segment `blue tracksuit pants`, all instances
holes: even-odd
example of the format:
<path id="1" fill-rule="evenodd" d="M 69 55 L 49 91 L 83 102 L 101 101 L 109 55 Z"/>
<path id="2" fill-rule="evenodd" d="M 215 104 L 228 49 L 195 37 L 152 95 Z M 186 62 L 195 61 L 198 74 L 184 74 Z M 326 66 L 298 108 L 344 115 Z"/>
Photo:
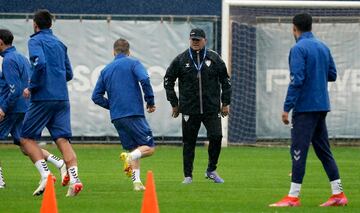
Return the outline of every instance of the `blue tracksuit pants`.
<path id="1" fill-rule="evenodd" d="M 330 145 L 328 139 L 328 135 L 326 123 L 326 118 L 327 112 L 293 112 L 292 119 L 291 140 L 292 138 L 291 150 L 290 150 L 292 161 L 292 182 L 301 184 L 305 175 L 306 161 L 308 150 L 311 142 L 318 158 L 320 159 L 330 181 L 332 181 L 340 178 L 337 165 L 330 149 Z"/>

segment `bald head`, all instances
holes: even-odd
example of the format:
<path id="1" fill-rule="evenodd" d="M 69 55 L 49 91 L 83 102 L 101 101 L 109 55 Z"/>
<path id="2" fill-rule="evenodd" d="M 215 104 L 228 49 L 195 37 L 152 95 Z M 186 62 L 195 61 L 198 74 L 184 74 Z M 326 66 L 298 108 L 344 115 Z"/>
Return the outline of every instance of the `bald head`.
<path id="1" fill-rule="evenodd" d="M 114 54 L 116 55 L 120 54 L 124 54 L 128 55 L 129 54 L 129 50 L 130 46 L 128 41 L 124 39 L 121 38 L 115 41 L 113 46 Z"/>

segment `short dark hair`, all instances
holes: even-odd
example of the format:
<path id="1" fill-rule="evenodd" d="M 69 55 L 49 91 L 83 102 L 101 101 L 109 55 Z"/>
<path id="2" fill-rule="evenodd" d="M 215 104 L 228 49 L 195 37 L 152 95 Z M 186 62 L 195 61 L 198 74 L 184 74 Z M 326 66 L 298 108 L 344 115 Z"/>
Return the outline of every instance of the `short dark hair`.
<path id="1" fill-rule="evenodd" d="M 52 19 L 53 17 L 49 11 L 45 9 L 41 9 L 37 11 L 36 11 L 33 19 L 37 26 L 41 29 L 47 29 L 51 27 L 52 25 Z"/>
<path id="2" fill-rule="evenodd" d="M 293 17 L 293 24 L 296 26 L 299 31 L 303 32 L 307 32 L 312 30 L 312 16 L 310 14 L 304 13 L 300 13 L 302 14 L 298 14 Z"/>
<path id="3" fill-rule="evenodd" d="M 6 29 L 0 29 L 0 38 L 4 43 L 6 45 L 12 45 L 12 44 L 14 37 L 12 33 L 10 33 L 12 32 Z"/>
<path id="4" fill-rule="evenodd" d="M 128 53 L 130 48 L 130 45 L 128 41 L 124 39 L 120 38 L 121 39 L 116 40 L 114 43 L 113 47 L 114 51 L 116 54 L 123 53 Z"/>

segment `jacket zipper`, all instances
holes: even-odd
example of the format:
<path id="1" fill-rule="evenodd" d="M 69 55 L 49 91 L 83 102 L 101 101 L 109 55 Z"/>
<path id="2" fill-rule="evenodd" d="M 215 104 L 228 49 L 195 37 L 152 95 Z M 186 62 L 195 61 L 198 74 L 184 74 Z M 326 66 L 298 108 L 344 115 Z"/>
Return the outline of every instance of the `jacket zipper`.
<path id="1" fill-rule="evenodd" d="M 202 93 L 202 83 L 201 70 L 199 70 L 198 69 L 198 73 L 199 87 L 199 92 L 200 108 L 200 114 L 203 114 L 203 108 Z M 197 57 L 198 67 L 201 69 L 200 64 L 200 58 L 199 51 L 197 51 Z"/>

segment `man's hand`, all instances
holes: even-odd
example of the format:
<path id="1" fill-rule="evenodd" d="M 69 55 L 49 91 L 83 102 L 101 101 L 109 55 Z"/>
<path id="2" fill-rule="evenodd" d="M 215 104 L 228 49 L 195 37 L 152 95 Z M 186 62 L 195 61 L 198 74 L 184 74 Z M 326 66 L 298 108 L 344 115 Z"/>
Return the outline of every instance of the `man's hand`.
<path id="1" fill-rule="evenodd" d="M 222 117 L 226 117 L 229 113 L 229 105 L 225 105 L 227 106 L 222 106 L 221 111 L 221 115 Z"/>
<path id="2" fill-rule="evenodd" d="M 172 107 L 172 116 L 173 118 L 177 118 L 179 115 L 179 108 L 177 105 L 176 107 Z"/>
<path id="3" fill-rule="evenodd" d="M 0 109 L 0 121 L 2 121 L 4 119 L 5 115 L 5 114 L 1 108 Z"/>
<path id="4" fill-rule="evenodd" d="M 23 92 L 23 97 L 26 98 L 30 98 L 31 93 L 29 89 L 27 88 L 25 88 Z"/>
<path id="5" fill-rule="evenodd" d="M 282 122 L 286 125 L 290 124 L 289 123 L 288 114 L 290 113 L 286 112 L 283 112 L 282 115 Z"/>
<path id="6" fill-rule="evenodd" d="M 146 108 L 147 108 L 147 112 L 150 113 L 154 112 L 156 110 L 156 106 L 154 105 L 147 105 Z"/>

